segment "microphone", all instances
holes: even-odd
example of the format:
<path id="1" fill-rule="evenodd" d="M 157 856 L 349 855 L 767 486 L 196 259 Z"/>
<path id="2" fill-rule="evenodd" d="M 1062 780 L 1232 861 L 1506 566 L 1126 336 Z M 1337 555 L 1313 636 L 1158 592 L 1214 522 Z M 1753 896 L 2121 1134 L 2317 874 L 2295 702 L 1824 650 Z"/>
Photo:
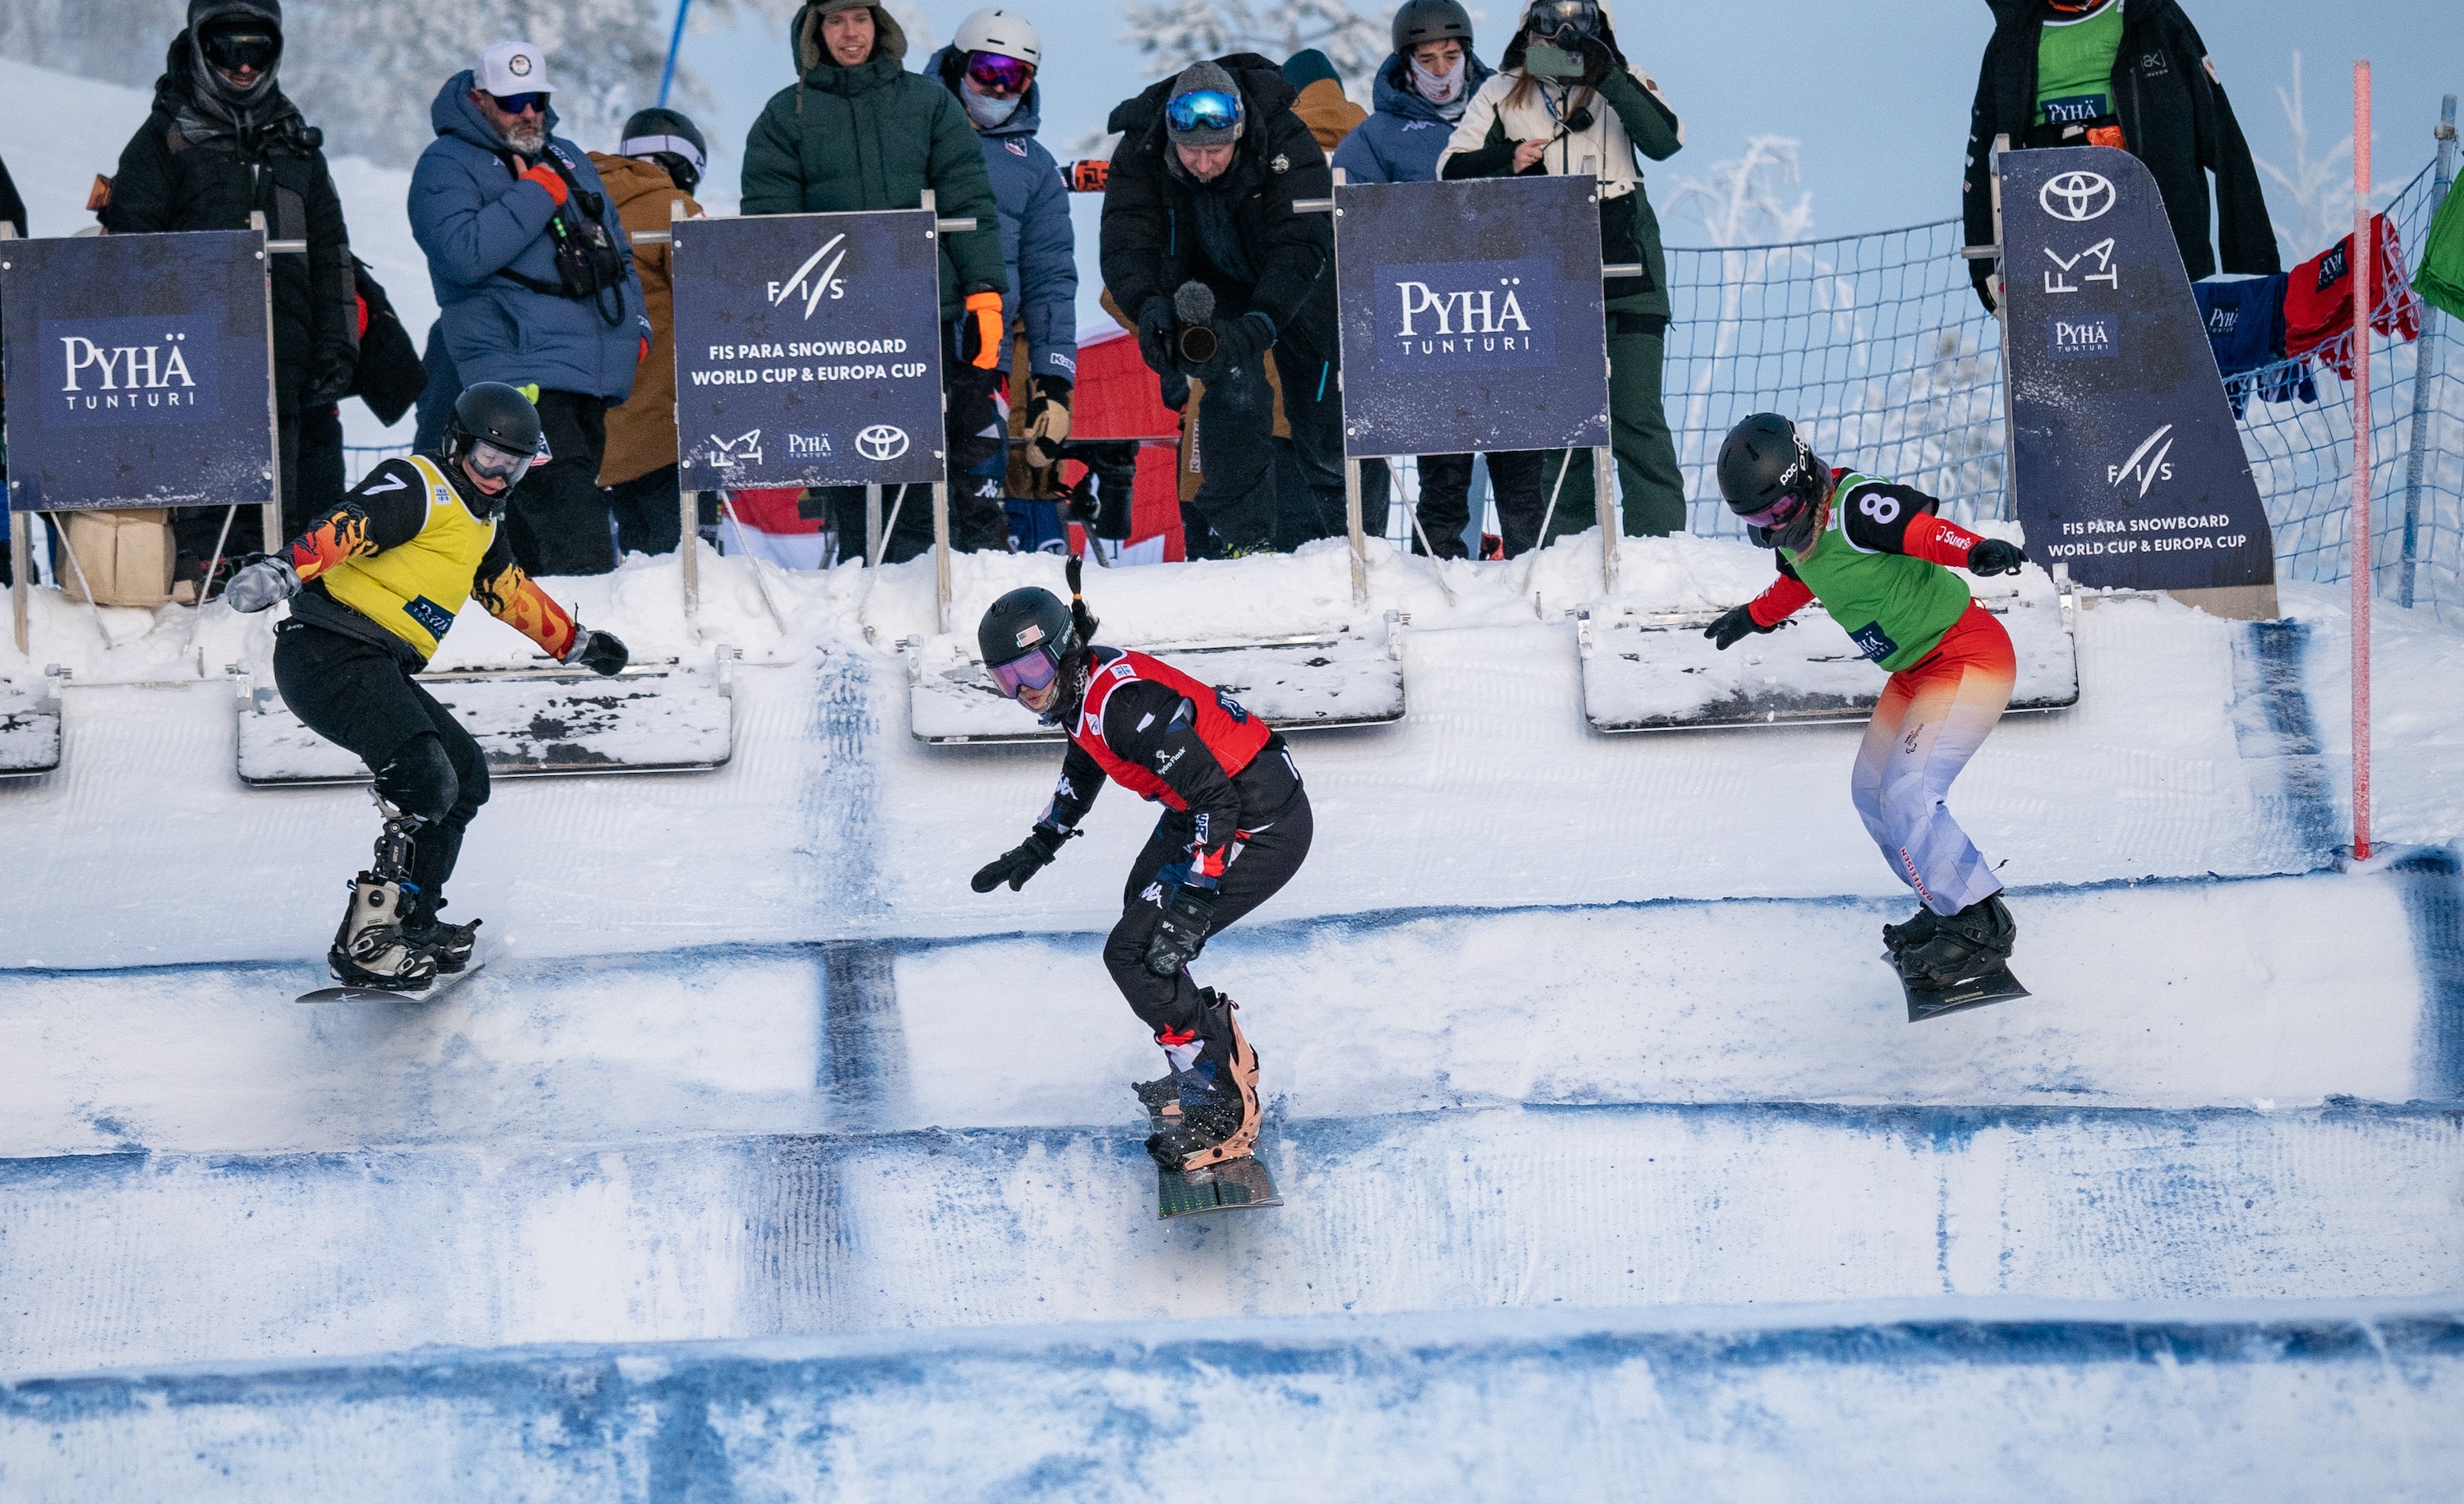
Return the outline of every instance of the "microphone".
<path id="1" fill-rule="evenodd" d="M 1183 283 L 1174 294 L 1175 313 L 1181 326 L 1177 335 L 1177 347 L 1184 362 L 1193 365 L 1203 365 L 1212 360 L 1218 349 L 1219 340 L 1211 326 L 1216 311 L 1216 299 L 1212 289 L 1201 281 L 1191 279 Z"/>

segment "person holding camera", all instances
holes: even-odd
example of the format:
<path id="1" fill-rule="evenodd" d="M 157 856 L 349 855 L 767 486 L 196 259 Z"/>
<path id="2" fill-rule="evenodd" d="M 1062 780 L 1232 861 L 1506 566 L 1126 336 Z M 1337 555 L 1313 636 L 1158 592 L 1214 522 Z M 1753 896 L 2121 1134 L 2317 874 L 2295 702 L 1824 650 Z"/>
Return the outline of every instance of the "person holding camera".
<path id="1" fill-rule="evenodd" d="M 544 434 L 544 451 L 507 502 L 507 533 L 514 559 L 533 575 L 598 574 L 613 570 L 617 559 L 598 479 L 605 452 L 605 410 L 627 398 L 652 335 L 623 222 L 586 153 L 556 135 L 545 54 L 528 41 L 507 41 L 487 48 L 474 67 L 449 78 L 430 106 L 437 139 L 424 151 L 411 176 L 408 210 L 413 235 L 426 254 L 442 321 L 445 349 L 461 382 L 513 386 L 536 405 Z"/>
<path id="2" fill-rule="evenodd" d="M 1683 126 L 1654 81 L 1627 60 L 1597 0 L 1534 0 L 1501 59 L 1501 70 L 1476 91 L 1439 160 L 1437 175 L 1446 180 L 1512 175 L 1591 175 L 1599 181 L 1601 258 L 1608 265 L 1639 265 L 1639 274 L 1604 281 L 1612 436 L 1624 499 L 1624 533 L 1662 537 L 1684 531 L 1684 489 L 1662 407 L 1661 382 L 1670 304 L 1658 220 L 1645 195 L 1638 155 L 1663 162 L 1683 145 Z M 1589 467 L 1578 465 L 1563 478 L 1551 535 L 1582 531 L 1595 515 Z M 1551 458 L 1543 483 L 1554 488 L 1562 456 Z"/>
<path id="3" fill-rule="evenodd" d="M 1297 458 L 1322 512 L 1342 506 L 1342 431 L 1331 215 L 1297 211 L 1296 201 L 1331 197 L 1331 174 L 1323 151 L 1293 107 L 1298 93 L 1273 62 L 1244 52 L 1196 64 L 1116 107 L 1107 124 L 1124 136 L 1112 158 L 1102 220 L 1100 267 L 1115 304 L 1134 318 L 1142 356 L 1168 387 L 1185 378 L 1203 384 L 1203 418 L 1193 458 L 1203 481 L 1194 506 L 1232 556 L 1276 552 L 1278 498 L 1272 429 L 1274 399 L 1263 358 L 1272 350 Z"/>

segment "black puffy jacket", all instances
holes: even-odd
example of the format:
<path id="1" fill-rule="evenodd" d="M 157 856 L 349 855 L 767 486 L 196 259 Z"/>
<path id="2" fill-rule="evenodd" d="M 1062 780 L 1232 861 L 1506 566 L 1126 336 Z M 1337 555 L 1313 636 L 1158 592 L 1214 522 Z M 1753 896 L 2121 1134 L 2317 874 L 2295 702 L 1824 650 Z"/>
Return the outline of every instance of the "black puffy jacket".
<path id="1" fill-rule="evenodd" d="M 2272 274 L 2282 268 L 2252 155 L 2195 28 L 2173 0 L 2130 0 L 2112 80 L 2113 99 L 2127 148 L 2147 167 L 2158 186 L 2189 276 L 2195 281 L 2222 270 L 2234 273 Z M 2007 135 L 2014 147 L 2027 146 L 2035 110 L 2039 38 L 2047 12 L 2044 0 L 1991 0 L 1997 25 L 1984 55 L 1972 114 L 1962 199 L 1968 245 L 1993 244 L 1991 153 L 1995 136 Z M 2215 173 L 2216 247 L 2211 248 L 2209 171 Z M 1981 293 L 1993 263 L 1977 259 L 1970 270 Z"/>
<path id="2" fill-rule="evenodd" d="M 171 42 L 151 114 L 122 151 L 100 221 L 111 234 L 249 229 L 251 210 L 263 211 L 270 239 L 305 240 L 307 254 L 278 254 L 271 258 L 276 407 L 287 417 L 309 406 L 337 401 L 351 387 L 357 356 L 357 303 L 344 216 L 320 147 L 322 139 L 279 94 L 254 113 L 252 128 L 191 142 L 178 124 L 183 113 L 196 113 L 189 30 Z"/>
<path id="3" fill-rule="evenodd" d="M 1272 62 L 1256 54 L 1239 53 L 1213 59 L 1233 77 L 1242 94 L 1246 127 L 1222 183 L 1241 196 L 1231 214 L 1252 279 L 1229 277 L 1195 254 L 1199 231 L 1193 196 L 1201 188 L 1167 161 L 1170 147 L 1163 113 L 1174 80 L 1161 81 L 1114 108 L 1107 128 L 1123 133 L 1106 188 L 1101 231 L 1101 271 L 1115 302 L 1133 321 L 1151 299 L 1168 297 L 1193 276 L 1214 287 L 1222 317 L 1264 311 L 1282 334 L 1297 334 L 1329 361 L 1335 355 L 1336 319 L 1331 214 L 1294 211 L 1294 201 L 1331 197 L 1331 174 L 1325 154 L 1292 107 L 1298 94 Z"/>

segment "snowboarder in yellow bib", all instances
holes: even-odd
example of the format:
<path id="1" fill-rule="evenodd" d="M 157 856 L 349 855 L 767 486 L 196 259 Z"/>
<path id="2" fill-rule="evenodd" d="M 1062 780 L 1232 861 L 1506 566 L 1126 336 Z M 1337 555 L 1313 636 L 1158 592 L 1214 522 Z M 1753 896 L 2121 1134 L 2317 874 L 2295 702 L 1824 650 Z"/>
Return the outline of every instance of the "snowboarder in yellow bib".
<path id="1" fill-rule="evenodd" d="M 506 496 L 538 456 L 542 431 L 534 404 L 512 386 L 481 382 L 461 394 L 439 453 L 387 459 L 276 555 L 258 559 L 233 575 L 224 599 L 244 613 L 292 601 L 292 614 L 275 627 L 275 675 L 284 701 L 311 729 L 358 754 L 372 770 L 386 815 L 372 867 L 353 879 L 349 906 L 327 959 L 344 984 L 409 991 L 469 964 L 479 920 L 455 925 L 437 918 L 466 827 L 489 795 L 487 766 L 476 741 L 412 675 L 423 669 L 471 597 L 561 661 L 613 675 L 628 662 L 626 647 L 609 632 L 586 630 L 515 563 L 499 523 Z"/>

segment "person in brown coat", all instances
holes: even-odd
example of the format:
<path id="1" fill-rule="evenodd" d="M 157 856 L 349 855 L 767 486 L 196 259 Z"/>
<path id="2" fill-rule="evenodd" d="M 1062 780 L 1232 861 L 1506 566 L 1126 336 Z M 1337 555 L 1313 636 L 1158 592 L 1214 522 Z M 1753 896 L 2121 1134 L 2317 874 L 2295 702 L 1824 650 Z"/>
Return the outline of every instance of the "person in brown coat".
<path id="1" fill-rule="evenodd" d="M 589 153 L 633 244 L 647 314 L 652 328 L 650 346 L 628 399 L 606 413 L 606 445 L 599 479 L 617 528 L 619 552 L 657 555 L 675 552 L 681 539 L 670 245 L 642 242 L 645 232 L 667 232 L 672 218 L 671 204 L 681 203 L 688 217 L 703 213 L 691 195 L 707 162 L 706 148 L 699 129 L 679 111 L 657 107 L 637 112 L 626 122 L 618 154 Z"/>

